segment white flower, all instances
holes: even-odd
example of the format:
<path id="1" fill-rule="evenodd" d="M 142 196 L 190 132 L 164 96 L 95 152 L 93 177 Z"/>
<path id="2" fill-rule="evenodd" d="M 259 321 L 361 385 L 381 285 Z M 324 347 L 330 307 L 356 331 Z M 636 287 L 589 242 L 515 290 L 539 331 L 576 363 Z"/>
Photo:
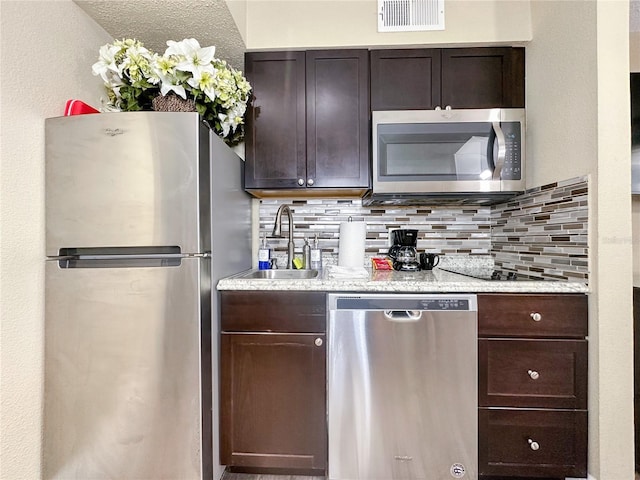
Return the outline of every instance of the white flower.
<path id="1" fill-rule="evenodd" d="M 160 76 L 161 84 L 161 94 L 164 96 L 171 92 L 174 92 L 182 98 L 186 100 L 186 93 L 185 88 L 181 85 L 172 82 L 172 80 L 166 77 Z"/>
<path id="2" fill-rule="evenodd" d="M 228 116 L 225 114 L 220 113 L 219 115 L 218 113 L 218 119 L 219 119 L 221 123 L 221 127 L 223 131 L 223 137 L 229 136 L 228 135 L 231 129 L 231 124 L 228 120 Z"/>
<path id="3" fill-rule="evenodd" d="M 208 98 L 212 101 L 215 101 L 217 95 L 216 88 L 216 79 L 215 75 L 216 71 L 212 65 L 210 69 L 195 73 L 193 77 L 186 82 L 195 89 L 203 91 Z"/>
<path id="4" fill-rule="evenodd" d="M 161 94 L 164 96 L 171 92 L 175 93 L 184 99 L 186 99 L 186 92 L 184 86 L 180 85 L 181 81 L 175 70 L 175 62 L 169 57 L 162 56 L 164 57 L 156 57 L 156 60 L 153 65 L 154 71 L 160 80 L 161 84 Z"/>
<path id="5" fill-rule="evenodd" d="M 119 69 L 115 61 L 115 55 L 121 49 L 117 46 L 108 44 L 101 47 L 99 51 L 99 60 L 92 67 L 92 71 L 93 75 L 100 75 L 104 82 L 108 83 L 113 80 L 114 75 L 117 79 L 119 73 Z"/>
<path id="6" fill-rule="evenodd" d="M 178 70 L 191 72 L 195 75 L 200 72 L 209 68 L 214 58 L 215 52 L 215 46 L 201 48 L 199 42 L 193 38 L 189 39 L 185 39 L 181 42 L 167 41 L 168 47 L 163 55 L 168 56 L 174 55 L 180 59 L 175 68 Z"/>
<path id="7" fill-rule="evenodd" d="M 135 45 L 128 48 L 125 56 L 119 67 L 120 77 L 128 76 L 134 86 L 141 85 L 145 82 L 155 84 L 160 81 L 153 71 L 152 66 L 154 62 L 154 54 L 152 54 L 145 48 L 140 45 Z"/>

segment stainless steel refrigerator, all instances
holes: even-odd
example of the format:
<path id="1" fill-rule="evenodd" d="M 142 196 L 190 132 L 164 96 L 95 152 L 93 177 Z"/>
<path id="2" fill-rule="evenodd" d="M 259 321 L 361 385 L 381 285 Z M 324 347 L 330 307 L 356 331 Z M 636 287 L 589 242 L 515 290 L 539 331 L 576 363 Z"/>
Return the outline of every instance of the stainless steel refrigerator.
<path id="1" fill-rule="evenodd" d="M 217 458 L 217 373 L 217 320 L 216 281 L 223 276 L 250 268 L 250 200 L 242 188 L 242 161 L 224 142 L 204 127 L 196 113 L 133 112 L 96 114 L 46 119 L 46 149 L 45 404 L 43 446 L 43 475 L 45 479 L 187 480 L 212 478 L 220 468 Z"/>

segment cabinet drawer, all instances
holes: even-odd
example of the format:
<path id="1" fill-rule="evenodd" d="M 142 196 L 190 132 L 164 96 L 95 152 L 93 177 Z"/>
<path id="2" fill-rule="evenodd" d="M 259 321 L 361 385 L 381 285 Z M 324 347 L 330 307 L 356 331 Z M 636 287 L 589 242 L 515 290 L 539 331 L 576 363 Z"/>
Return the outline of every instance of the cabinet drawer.
<path id="1" fill-rule="evenodd" d="M 587 411 L 508 410 L 504 409 L 479 409 L 479 474 L 484 475 L 512 475 L 562 477 L 586 477 L 587 449 Z"/>
<path id="2" fill-rule="evenodd" d="M 479 406 L 486 406 L 567 408 L 568 409 L 587 409 L 587 342 L 583 340 L 532 340 L 510 339 L 480 339 L 478 347 L 479 351 Z"/>
<path id="3" fill-rule="evenodd" d="M 221 332 L 272 332 L 295 333 L 323 333 L 326 329 L 326 297 L 324 292 L 249 291 L 224 291 L 220 293 Z"/>
<path id="4" fill-rule="evenodd" d="M 547 294 L 505 295 L 497 294 L 478 295 L 478 336 L 515 336 L 584 338 L 588 332 L 588 304 L 586 295 L 565 294 L 563 295 Z"/>

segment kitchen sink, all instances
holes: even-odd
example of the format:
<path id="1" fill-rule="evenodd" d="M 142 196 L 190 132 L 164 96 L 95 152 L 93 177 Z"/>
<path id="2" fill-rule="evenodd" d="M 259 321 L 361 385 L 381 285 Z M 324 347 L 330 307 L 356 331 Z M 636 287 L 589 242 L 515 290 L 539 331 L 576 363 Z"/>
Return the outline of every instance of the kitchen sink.
<path id="1" fill-rule="evenodd" d="M 307 279 L 312 279 L 317 277 L 319 272 L 315 270 L 274 269 L 275 270 L 252 270 L 244 274 L 239 276 L 239 278 L 252 279 L 288 280 Z"/>

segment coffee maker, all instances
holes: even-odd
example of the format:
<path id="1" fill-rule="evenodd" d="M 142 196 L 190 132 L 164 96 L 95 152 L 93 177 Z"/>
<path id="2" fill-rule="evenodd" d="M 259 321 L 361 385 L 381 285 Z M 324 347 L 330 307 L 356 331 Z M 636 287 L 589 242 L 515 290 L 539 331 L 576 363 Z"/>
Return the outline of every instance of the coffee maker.
<path id="1" fill-rule="evenodd" d="M 389 248 L 388 255 L 392 260 L 394 269 L 400 271 L 416 271 L 420 270 L 420 265 L 417 252 L 417 242 L 418 230 L 408 229 L 398 229 L 391 232 L 391 236 L 392 246 Z"/>

